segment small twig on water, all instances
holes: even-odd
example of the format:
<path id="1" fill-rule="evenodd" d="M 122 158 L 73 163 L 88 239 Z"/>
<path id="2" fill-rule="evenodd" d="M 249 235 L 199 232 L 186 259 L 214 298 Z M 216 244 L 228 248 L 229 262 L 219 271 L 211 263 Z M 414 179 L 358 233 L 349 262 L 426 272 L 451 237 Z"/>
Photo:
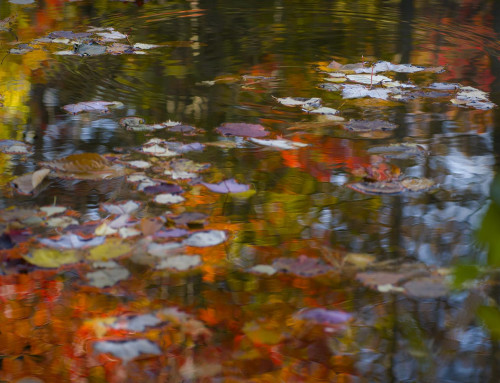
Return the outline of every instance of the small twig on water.
<path id="1" fill-rule="evenodd" d="M 10 50 L 9 53 L 8 51 L 6 55 L 5 55 L 0 63 L 0 65 L 2 65 L 5 59 L 10 53 Z"/>
<path id="2" fill-rule="evenodd" d="M 372 89 L 373 81 L 374 66 L 372 65 L 371 75 L 370 86 L 370 90 Z"/>

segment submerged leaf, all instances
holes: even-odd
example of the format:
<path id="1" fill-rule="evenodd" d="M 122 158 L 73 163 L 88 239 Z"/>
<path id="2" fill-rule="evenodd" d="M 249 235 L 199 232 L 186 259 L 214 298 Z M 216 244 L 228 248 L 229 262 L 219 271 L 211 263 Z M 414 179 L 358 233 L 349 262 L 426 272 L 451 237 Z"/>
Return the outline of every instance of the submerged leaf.
<path id="1" fill-rule="evenodd" d="M 351 120 L 347 125 L 346 123 L 345 128 L 351 131 L 358 132 L 369 132 L 378 130 L 383 131 L 390 131 L 395 130 L 398 126 L 394 124 L 387 121 L 381 120 Z"/>
<path id="2" fill-rule="evenodd" d="M 304 255 L 302 255 L 296 258 L 278 258 L 273 261 L 272 267 L 278 271 L 283 272 L 288 272 L 299 276 L 306 277 L 311 277 L 327 273 L 334 270 L 332 267 L 324 263 L 321 259 L 308 257 Z"/>
<path id="3" fill-rule="evenodd" d="M 166 259 L 161 261 L 156 268 L 159 269 L 172 269 L 180 271 L 185 271 L 198 266 L 202 263 L 200 255 L 179 255 L 177 256 L 171 256 Z"/>
<path id="4" fill-rule="evenodd" d="M 262 137 L 266 136 L 270 133 L 265 130 L 264 126 L 256 124 L 240 123 L 224 123 L 216 129 L 220 134 L 225 135 L 229 135 L 251 137 Z"/>
<path id="5" fill-rule="evenodd" d="M 346 185 L 351 189 L 358 192 L 369 195 L 395 195 L 400 193 L 404 190 L 402 186 L 399 182 L 391 181 L 393 182 L 384 182 L 360 182 Z"/>
<path id="6" fill-rule="evenodd" d="M 96 153 L 77 153 L 57 160 L 46 162 L 42 162 L 41 165 L 57 171 L 56 175 L 57 177 L 73 179 L 86 179 L 95 180 L 122 177 L 125 173 L 125 168 L 124 167 L 111 164 L 106 158 Z"/>
<path id="7" fill-rule="evenodd" d="M 102 288 L 110 287 L 114 285 L 118 282 L 126 279 L 130 276 L 130 272 L 124 267 L 120 266 L 118 267 L 110 268 L 106 268 L 92 272 L 87 273 L 86 277 L 89 281 L 90 285 L 95 287 Z"/>
<path id="8" fill-rule="evenodd" d="M 314 308 L 316 309 L 303 310 L 296 314 L 299 319 L 312 321 L 320 324 L 327 325 L 336 325 L 347 322 L 352 318 L 352 315 L 346 312 L 342 311 L 333 310 L 329 310 L 321 308 Z"/>

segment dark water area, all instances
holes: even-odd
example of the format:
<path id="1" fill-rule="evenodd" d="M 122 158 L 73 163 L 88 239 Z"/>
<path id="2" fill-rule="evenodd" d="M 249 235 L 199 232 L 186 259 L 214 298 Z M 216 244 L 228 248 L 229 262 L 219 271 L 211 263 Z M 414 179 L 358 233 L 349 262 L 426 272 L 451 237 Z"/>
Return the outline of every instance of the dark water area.
<path id="1" fill-rule="evenodd" d="M 494 0 L 220 1 L 121 1 L 2 0 L 0 6 L 0 382 L 436 382 L 455 383 L 500 381 L 500 180 L 497 176 L 500 155 L 500 2 Z M 117 102 L 107 110 L 70 114 L 64 106 L 89 101 Z M 259 124 L 269 135 L 252 140 L 241 124 L 234 135 L 222 135 L 226 123 Z M 52 170 L 37 186 L 28 178 L 28 193 L 18 193 L 20 176 L 48 167 Z M 288 106 L 286 98 L 320 99 L 321 107 L 337 109 L 319 113 L 318 106 Z M 244 193 L 221 192 L 219 182 L 235 179 Z M 156 144 L 180 152 L 170 156 L 144 154 Z M 190 135 L 169 126 L 147 127 L 168 121 L 196 128 Z M 28 143 L 26 154 L 9 154 L 10 140 Z M 145 122 L 127 129 L 124 117 L 139 116 Z M 372 96 L 348 97 L 347 90 L 361 87 Z M 203 148 L 180 153 L 181 145 L 203 143 Z M 381 61 L 393 63 L 392 70 L 375 71 Z M 137 201 L 138 210 L 118 208 L 128 201 Z M 131 161 L 147 162 L 144 169 L 131 169 Z M 60 159 L 82 153 L 80 163 Z M 170 204 L 156 198 L 167 189 Z M 68 32 L 93 34 L 78 38 Z"/>

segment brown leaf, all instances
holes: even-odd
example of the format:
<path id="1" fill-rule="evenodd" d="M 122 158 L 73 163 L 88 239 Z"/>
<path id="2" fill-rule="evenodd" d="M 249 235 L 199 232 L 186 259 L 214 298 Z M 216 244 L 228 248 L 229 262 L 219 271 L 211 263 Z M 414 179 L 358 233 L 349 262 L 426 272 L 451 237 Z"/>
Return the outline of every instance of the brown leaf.
<path id="1" fill-rule="evenodd" d="M 153 235 L 154 234 L 163 227 L 164 222 L 157 218 L 146 217 L 146 218 L 141 219 L 140 223 L 140 227 L 143 234 L 145 236 Z"/>
<path id="2" fill-rule="evenodd" d="M 12 181 L 13 185 L 20 194 L 28 195 L 32 193 L 34 189 L 38 186 L 51 170 L 47 169 L 40 169 L 40 170 L 30 173 L 21 176 Z"/>
<path id="3" fill-rule="evenodd" d="M 50 170 L 48 169 L 43 168 L 34 172 L 32 175 L 32 183 L 33 189 L 37 187 L 50 172 Z"/>

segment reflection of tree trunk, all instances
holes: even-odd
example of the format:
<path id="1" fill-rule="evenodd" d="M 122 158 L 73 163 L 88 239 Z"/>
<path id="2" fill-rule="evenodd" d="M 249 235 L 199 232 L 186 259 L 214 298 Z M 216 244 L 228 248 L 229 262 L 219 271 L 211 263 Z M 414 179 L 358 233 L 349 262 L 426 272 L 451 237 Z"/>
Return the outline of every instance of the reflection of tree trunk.
<path id="1" fill-rule="evenodd" d="M 400 7 L 401 16 L 400 20 L 399 29 L 399 34 L 400 38 L 398 42 L 398 52 L 401 56 L 401 63 L 409 63 L 412 49 L 412 24 L 414 16 L 414 7 L 413 0 L 401 0 Z"/>

